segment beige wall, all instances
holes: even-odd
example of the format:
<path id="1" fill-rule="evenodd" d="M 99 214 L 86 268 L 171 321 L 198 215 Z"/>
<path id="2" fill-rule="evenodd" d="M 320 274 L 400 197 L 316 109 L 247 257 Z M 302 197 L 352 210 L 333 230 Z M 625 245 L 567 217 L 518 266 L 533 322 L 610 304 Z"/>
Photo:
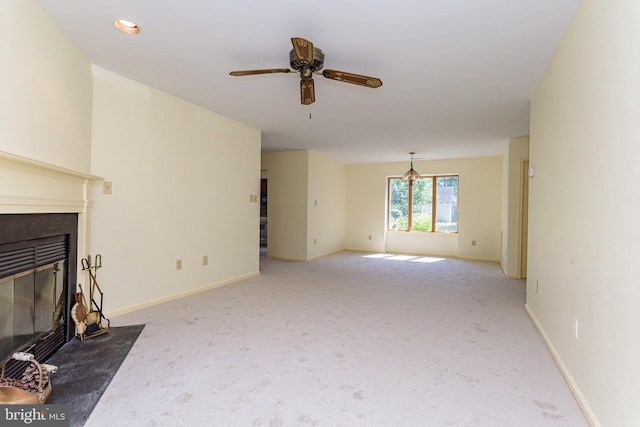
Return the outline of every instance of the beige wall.
<path id="1" fill-rule="evenodd" d="M 346 165 L 313 151 L 309 151 L 309 158 L 308 220 L 307 258 L 312 258 L 344 250 L 344 241 L 346 225 Z"/>
<path id="2" fill-rule="evenodd" d="M 0 4 L 0 15 L 3 19 L 0 33 L 0 213 L 22 213 L 73 212 L 79 214 L 79 252 L 83 253 L 87 246 L 85 206 L 90 202 L 86 184 L 95 178 L 90 175 L 92 85 L 90 62 L 53 22 L 34 0 L 2 0 Z"/>
<path id="3" fill-rule="evenodd" d="M 3 19 L 0 28 L 0 150 L 80 172 L 88 173 L 90 164 L 91 113 L 91 74 L 89 61 L 55 24 L 34 0 L 2 0 L 0 4 L 0 15 Z"/>
<path id="4" fill-rule="evenodd" d="M 347 187 L 346 191 L 347 203 L 346 215 L 347 223 L 345 238 L 345 249 L 374 252 L 386 252 L 386 244 L 385 210 L 386 204 L 386 164 L 357 164 L 346 167 L 347 179 Z"/>
<path id="5" fill-rule="evenodd" d="M 451 256 L 474 259 L 498 261 L 500 254 L 500 234 L 501 214 L 502 168 L 501 157 L 491 158 L 457 159 L 414 162 L 415 169 L 424 174 L 459 174 L 459 234 L 386 232 L 387 176 L 401 176 L 408 167 L 408 162 L 397 162 L 377 164 L 347 165 L 347 226 L 345 247 L 352 250 L 380 252 L 386 251 Z M 472 240 L 476 240 L 476 247 L 471 244 Z"/>
<path id="6" fill-rule="evenodd" d="M 386 232 L 387 177 L 401 175 L 407 167 L 406 163 L 390 163 L 345 165 L 311 151 L 290 151 L 262 154 L 262 167 L 268 175 L 268 256 L 294 260 L 305 260 L 344 249 L 373 252 L 396 252 L 451 256 L 484 260 L 499 261 L 500 243 L 502 173 L 501 158 L 485 158 L 426 161 L 415 161 L 416 169 L 426 174 L 460 174 L 459 234 Z M 472 240 L 476 241 L 476 246 L 471 245 Z M 291 179 L 292 174 L 299 178 Z"/>
<path id="7" fill-rule="evenodd" d="M 267 253 L 269 257 L 294 260 L 307 260 L 308 234 L 308 213 L 309 151 L 299 151 L 275 152 L 262 154 L 261 169 L 267 172 L 268 194 L 267 215 L 268 221 L 267 244 Z"/>
<path id="8" fill-rule="evenodd" d="M 92 170 L 112 182 L 112 194 L 103 194 L 101 184 L 93 187 L 94 204 L 91 217 L 91 248 L 93 253 L 101 253 L 105 266 L 101 271 L 104 290 L 108 293 L 108 310 L 125 309 L 257 274 L 259 254 L 259 203 L 252 201 L 250 196 L 260 194 L 260 134 L 257 130 L 100 68 L 93 66 L 94 89 Z M 176 271 L 177 259 L 183 260 L 183 270 Z M 208 256 L 208 266 L 203 266 L 203 256 Z"/>
<path id="9" fill-rule="evenodd" d="M 0 3 L 2 53 L 0 61 L 0 213 L 75 212 L 79 214 L 79 256 L 101 253 L 104 261 L 99 280 L 105 295 L 105 310 L 107 315 L 258 274 L 259 203 L 250 203 L 250 195 L 259 193 L 260 132 L 91 65 L 33 0 L 5 0 Z M 102 195 L 102 183 L 97 174 L 104 174 L 113 184 L 113 195 Z M 175 260 L 183 259 L 183 271 L 175 271 Z M 202 266 L 202 255 L 209 256 L 209 266 Z M 80 272 L 79 281 L 86 285 L 89 279 Z M 236 172 L 238 167 L 244 168 L 243 175 Z"/>
<path id="10" fill-rule="evenodd" d="M 640 185 L 640 169 L 637 164 L 640 153 L 640 127 L 638 121 L 640 106 L 640 2 L 624 0 L 584 0 L 547 70 L 532 99 L 530 143 L 530 160 L 536 176 L 530 180 L 529 252 L 527 290 L 527 307 L 543 334 L 594 425 L 628 427 L 640 425 L 639 387 L 640 383 L 640 322 L 638 274 L 638 256 L 640 252 Z M 578 339 L 573 336 L 573 323 L 578 320 Z"/>
<path id="11" fill-rule="evenodd" d="M 261 168 L 266 174 L 268 182 L 268 216 L 267 253 L 269 257 L 304 261 L 344 249 L 344 236 L 346 224 L 346 183 L 345 166 L 341 163 L 313 151 L 299 150 L 301 151 L 272 152 L 263 154 Z"/>
<path id="12" fill-rule="evenodd" d="M 506 277 L 518 278 L 522 277 L 520 265 L 521 251 L 523 181 L 524 161 L 529 159 L 529 137 L 519 137 L 511 138 L 506 146 L 503 158 L 503 182 L 502 205 L 502 227 L 501 264 Z"/>

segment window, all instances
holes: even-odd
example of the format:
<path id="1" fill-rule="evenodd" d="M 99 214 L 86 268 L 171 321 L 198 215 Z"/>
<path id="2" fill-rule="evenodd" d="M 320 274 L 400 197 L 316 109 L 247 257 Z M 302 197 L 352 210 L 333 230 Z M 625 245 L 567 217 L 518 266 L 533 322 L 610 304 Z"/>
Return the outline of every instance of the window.
<path id="1" fill-rule="evenodd" d="M 404 181 L 400 178 L 388 178 L 388 230 L 401 231 L 457 232 L 458 198 L 458 176 L 425 176 L 421 179 L 416 181 Z"/>

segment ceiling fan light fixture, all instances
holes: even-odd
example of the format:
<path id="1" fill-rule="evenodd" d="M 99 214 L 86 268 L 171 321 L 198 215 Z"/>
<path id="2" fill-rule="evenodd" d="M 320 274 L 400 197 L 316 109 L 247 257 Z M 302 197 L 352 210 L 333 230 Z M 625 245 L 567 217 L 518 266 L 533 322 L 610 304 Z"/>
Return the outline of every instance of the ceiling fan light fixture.
<path id="1" fill-rule="evenodd" d="M 313 75 L 317 73 L 328 79 L 373 88 L 377 88 L 382 86 L 382 81 L 377 78 L 334 70 L 325 70 L 321 72 L 324 66 L 324 52 L 313 45 L 311 41 L 298 37 L 293 37 L 291 40 L 293 47 L 289 54 L 290 64 L 292 70 L 299 72 L 300 78 L 301 105 L 309 105 L 315 102 L 315 93 Z M 265 69 L 232 71 L 228 74 L 232 76 L 245 76 L 261 74 L 282 73 L 287 73 L 291 71 L 285 68 L 278 68 L 276 69 Z"/>
<path id="2" fill-rule="evenodd" d="M 413 168 L 413 157 L 415 153 L 416 152 L 410 152 L 411 158 L 410 169 L 402 176 L 402 180 L 405 181 L 411 181 L 419 180 L 422 178 L 420 174 Z"/>
<path id="3" fill-rule="evenodd" d="M 127 34 L 132 35 L 138 34 L 141 32 L 141 28 L 138 25 L 131 21 L 122 19 L 116 19 L 113 23 L 116 28 L 121 31 Z"/>

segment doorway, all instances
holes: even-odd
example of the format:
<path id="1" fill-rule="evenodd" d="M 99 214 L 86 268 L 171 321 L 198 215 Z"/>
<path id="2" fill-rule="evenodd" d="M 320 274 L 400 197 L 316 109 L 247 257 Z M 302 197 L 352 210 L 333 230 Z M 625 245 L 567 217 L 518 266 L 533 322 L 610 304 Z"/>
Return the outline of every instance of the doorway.
<path id="1" fill-rule="evenodd" d="M 267 218 L 268 218 L 267 212 L 268 206 L 268 190 L 267 171 L 261 171 L 260 200 L 260 237 L 259 235 L 260 243 L 260 255 L 262 256 L 266 255 L 267 249 L 267 238 L 268 222 Z"/>
<path id="2" fill-rule="evenodd" d="M 520 278 L 526 279 L 527 275 L 528 238 L 528 207 L 529 185 L 529 160 L 523 160 L 522 165 L 521 177 L 522 181 L 521 200 L 521 215 L 520 238 Z"/>

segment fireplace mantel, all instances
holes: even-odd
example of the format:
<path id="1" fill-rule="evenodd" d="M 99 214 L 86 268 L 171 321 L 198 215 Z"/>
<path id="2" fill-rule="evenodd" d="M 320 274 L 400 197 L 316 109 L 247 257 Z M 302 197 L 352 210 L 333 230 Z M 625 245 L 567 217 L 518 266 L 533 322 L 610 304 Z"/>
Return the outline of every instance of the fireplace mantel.
<path id="1" fill-rule="evenodd" d="M 48 170 L 62 174 L 79 178 L 93 180 L 103 180 L 103 178 L 88 174 L 71 170 L 69 169 L 43 162 L 5 152 L 0 151 L 0 159 L 7 160 L 12 162 L 30 166 L 37 169 Z"/>
<path id="2" fill-rule="evenodd" d="M 81 258 L 89 254 L 89 219 L 91 207 L 91 197 L 92 185 L 99 183 L 103 178 L 85 173 L 79 172 L 31 159 L 0 151 L 0 214 L 78 213 L 77 257 Z M 88 277 L 84 277 L 87 273 L 82 271 L 78 266 L 77 277 L 83 283 L 88 282 Z M 81 265 L 78 259 L 77 266 Z"/>
<path id="3" fill-rule="evenodd" d="M 94 182 L 103 181 L 102 177 L 92 175 L 67 169 L 39 161 L 0 151 L 0 213 L 32 213 L 71 212 L 82 213 L 90 204 L 90 190 L 89 185 Z"/>

